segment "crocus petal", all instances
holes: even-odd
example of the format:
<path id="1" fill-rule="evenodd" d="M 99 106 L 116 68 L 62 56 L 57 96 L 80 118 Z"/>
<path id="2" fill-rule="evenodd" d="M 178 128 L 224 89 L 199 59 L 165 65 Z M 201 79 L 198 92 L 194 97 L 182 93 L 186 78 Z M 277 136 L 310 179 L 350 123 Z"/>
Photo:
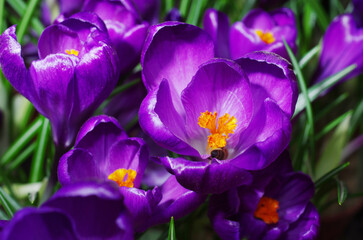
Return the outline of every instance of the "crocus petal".
<path id="1" fill-rule="evenodd" d="M 77 90 L 76 95 L 80 107 L 79 111 L 94 111 L 97 106 L 109 95 L 115 86 L 119 75 L 118 64 L 116 53 L 109 45 L 104 45 L 97 48 L 93 48 L 91 51 L 84 55 L 80 62 L 77 66 L 75 71 L 77 82 Z"/>
<path id="2" fill-rule="evenodd" d="M 189 155 L 199 156 L 199 153 L 193 148 L 183 141 L 166 127 L 163 121 L 169 120 L 174 121 L 174 125 L 178 128 L 185 125 L 180 122 L 182 121 L 176 111 L 173 107 L 170 94 L 169 86 L 167 81 L 163 81 L 160 85 L 160 88 L 149 92 L 140 107 L 139 116 L 139 121 L 140 125 L 146 134 L 153 137 L 154 141 L 161 146 L 169 149 L 180 154 Z M 159 110 L 159 113 L 165 111 L 168 113 L 164 113 L 165 118 L 161 119 L 156 110 L 157 105 Z M 175 117 L 175 119 L 169 118 L 167 114 L 171 114 Z M 159 101 L 157 100 L 162 97 L 164 101 Z M 176 122 L 179 122 L 180 124 L 177 126 Z M 172 122 L 170 122 L 170 126 L 172 126 Z M 178 132 L 182 134 L 182 131 Z"/>
<path id="3" fill-rule="evenodd" d="M 187 160 L 183 158 L 173 158 L 165 157 L 160 159 L 169 172 L 173 174 L 181 185 L 198 193 L 220 193 L 237 186 L 251 183 L 253 177 L 246 170 L 235 166 L 227 162 L 219 161 L 214 161 L 210 164 L 205 162 L 196 162 Z"/>
<path id="4" fill-rule="evenodd" d="M 154 160 L 154 158 L 151 158 L 148 163 L 143 176 L 142 183 L 143 184 L 147 186 L 161 186 L 171 175 L 165 168 L 163 165 Z"/>
<path id="5" fill-rule="evenodd" d="M 147 147 L 145 143 L 142 139 L 136 138 L 130 138 L 121 140 L 114 144 L 112 146 L 109 150 L 109 155 L 105 172 L 109 175 L 116 170 L 121 168 L 134 170 L 137 174 L 135 179 L 133 183 L 134 183 L 134 188 L 140 187 L 141 180 L 146 167 L 148 161 L 149 155 Z"/>
<path id="6" fill-rule="evenodd" d="M 262 50 L 265 46 L 266 45 L 259 37 L 254 30 L 252 30 L 248 28 L 241 22 L 236 22 L 231 26 L 229 40 L 230 38 L 230 54 L 232 59 L 236 59 L 241 57 L 245 54 L 251 52 L 259 50 Z"/>
<path id="7" fill-rule="evenodd" d="M 308 204 L 304 212 L 296 222 L 290 225 L 290 228 L 282 238 L 282 239 L 286 240 L 293 239 L 301 239 L 306 240 L 311 239 L 315 239 L 318 233 L 319 225 L 319 215 L 316 209 L 312 203 L 308 203 Z"/>
<path id="8" fill-rule="evenodd" d="M 208 214 L 214 230 L 220 238 L 228 240 L 239 239 L 240 233 L 239 234 L 240 225 L 237 220 L 231 220 L 227 218 L 233 215 L 237 214 L 240 206 L 240 200 L 236 188 L 221 194 L 216 194 L 211 196 L 209 205 Z"/>
<path id="9" fill-rule="evenodd" d="M 145 44 L 141 58 L 141 64 L 143 68 L 143 80 L 146 87 L 149 91 L 158 87 L 160 83 L 165 77 L 173 86 L 179 95 L 191 80 L 199 65 L 214 57 L 214 45 L 212 40 L 209 35 L 199 28 L 191 25 L 177 22 L 167 22 L 157 25 L 151 26 Z"/>
<path id="10" fill-rule="evenodd" d="M 259 170 L 269 165 L 279 156 L 289 143 L 291 131 L 291 124 L 289 120 L 277 105 L 271 99 L 265 99 L 263 106 L 251 122 L 250 126 L 241 134 L 239 143 L 240 149 L 236 150 L 236 154 L 235 158 L 231 160 L 231 163 L 239 167 L 251 170 Z M 238 154 L 243 148 L 245 151 Z"/>
<path id="11" fill-rule="evenodd" d="M 128 31 L 122 36 L 122 40 L 116 41 L 115 47 L 121 60 L 119 66 L 122 74 L 132 69 L 140 60 L 141 51 L 146 37 L 149 26 L 146 22 L 135 26 Z"/>
<path id="12" fill-rule="evenodd" d="M 203 23 L 203 27 L 206 32 L 211 36 L 214 42 L 215 46 L 215 57 L 230 58 L 229 47 L 229 20 L 227 15 L 222 12 L 218 11 L 214 9 L 209 9 L 204 13 Z"/>
<path id="13" fill-rule="evenodd" d="M 99 115 L 101 116 L 96 116 L 91 118 L 84 123 L 80 129 L 77 136 L 75 145 L 81 144 L 82 145 L 81 141 L 83 141 L 83 138 L 87 139 L 88 137 L 85 138 L 85 136 L 91 132 L 96 128 L 98 128 L 98 125 L 103 125 L 104 129 L 99 132 L 108 133 L 111 135 L 111 139 L 108 141 L 112 143 L 118 138 L 115 136 L 119 136 L 120 139 L 125 138 L 127 137 L 126 133 L 122 128 L 116 119 L 113 118 L 105 115 Z M 84 145 L 89 145 L 88 143 L 84 143 Z M 93 138 L 95 137 L 91 137 L 89 138 Z"/>
<path id="14" fill-rule="evenodd" d="M 244 17 L 243 22 L 248 28 L 253 29 L 259 29 L 263 31 L 268 31 L 273 28 L 275 24 L 273 19 L 271 15 L 263 10 L 261 9 L 253 9 Z"/>
<path id="15" fill-rule="evenodd" d="M 275 178 L 276 180 L 271 182 L 271 186 L 268 186 L 265 194 L 272 197 L 276 199 L 280 202 L 279 207 L 278 213 L 280 218 L 292 222 L 297 220 L 304 211 L 307 203 L 313 197 L 314 193 L 314 185 L 310 178 L 306 175 L 301 173 L 288 174 L 288 175 L 277 178 Z M 280 188 L 277 192 L 276 188 Z"/>
<path id="16" fill-rule="evenodd" d="M 31 101 L 33 101 L 32 90 L 34 88 L 33 84 L 30 79 L 21 54 L 22 54 L 21 45 L 17 41 L 16 32 L 15 34 L 16 29 L 15 25 L 3 31 L 0 37 L 0 63 L 1 69 L 5 77 L 12 85 L 15 89 Z"/>
<path id="17" fill-rule="evenodd" d="M 124 202 L 125 206 L 129 209 L 130 214 L 133 220 L 134 228 L 136 232 L 140 232 L 145 231 L 148 226 L 146 225 L 154 209 L 157 204 L 161 199 L 161 194 L 160 190 L 157 186 L 153 190 L 145 191 L 140 189 L 134 188 L 120 187 L 120 191 L 124 198 Z"/>
<path id="18" fill-rule="evenodd" d="M 263 91 L 265 96 L 272 98 L 287 115 L 290 118 L 294 112 L 298 94 L 298 90 L 296 78 L 293 72 L 292 66 L 284 59 L 273 53 L 257 52 L 255 53 L 248 54 L 244 57 L 235 61 L 241 65 L 241 66 L 247 75 L 252 85 L 259 91 Z"/>
<path id="19" fill-rule="evenodd" d="M 363 42 L 363 29 L 357 27 L 353 15 L 349 14 L 345 14 L 337 17 L 334 19 L 327 29 L 323 38 L 322 48 L 317 71 L 315 78 L 315 82 L 319 82 L 353 64 L 356 64 L 356 68 L 343 79 L 351 78 L 363 72 L 362 46 Z"/>
<path id="20" fill-rule="evenodd" d="M 6 228 L 2 231 L 1 239 L 11 240 L 34 239 L 32 240 L 41 239 L 47 240 L 56 239 L 56 240 L 67 239 L 73 240 L 79 239 L 77 235 L 74 230 L 74 227 L 71 221 L 67 215 L 61 211 L 49 208 L 43 208 L 39 209 L 33 208 L 23 208 L 15 214 L 11 221 L 7 224 Z"/>
<path id="21" fill-rule="evenodd" d="M 117 189 L 107 183 L 99 183 L 86 182 L 82 183 L 77 183 L 63 187 L 53 195 L 53 197 L 43 204 L 42 207 L 49 207 L 58 209 L 67 214 L 73 221 L 75 227 L 75 231 L 83 238 L 122 239 L 131 239 L 130 230 L 129 231 L 130 226 L 120 225 L 120 217 L 128 218 L 128 217 L 122 202 L 122 198 Z M 124 224 L 127 222 L 123 221 L 121 222 Z"/>
<path id="22" fill-rule="evenodd" d="M 277 9 L 271 12 L 271 15 L 275 22 L 279 25 L 290 25 L 292 26 L 296 24 L 294 14 L 292 10 L 288 8 L 279 8 L 281 9 Z"/>
<path id="23" fill-rule="evenodd" d="M 67 19 L 76 19 L 81 21 L 82 22 L 87 22 L 97 27 L 98 29 L 99 30 L 103 32 L 107 32 L 107 29 L 105 24 L 100 17 L 96 14 L 92 12 L 78 12 Z M 67 26 L 70 25 L 67 21 L 63 21 L 62 25 L 63 24 Z M 73 21 L 69 21 L 71 23 L 73 23 Z M 74 26 L 69 26 L 72 27 L 76 27 Z"/>
<path id="24" fill-rule="evenodd" d="M 49 118 L 52 126 L 53 137 L 57 145 L 64 143 L 68 146 L 72 141 L 76 133 L 76 129 L 70 128 L 69 129 L 70 119 L 66 118 L 69 117 L 73 109 L 73 104 L 72 100 L 74 95 L 74 68 L 78 61 L 77 57 L 69 56 L 62 54 L 52 54 L 41 60 L 33 61 L 29 71 L 35 87 L 34 93 L 37 99 L 41 100 L 41 102 L 34 102 L 34 105 L 40 113 Z M 57 78 L 57 82 L 53 80 Z"/>
<path id="25" fill-rule="evenodd" d="M 77 140 L 75 147 L 84 149 L 88 151 L 92 155 L 94 160 L 97 164 L 99 169 L 106 169 L 108 159 L 107 158 L 110 147 L 116 142 L 120 139 L 127 138 L 127 135 L 119 125 L 116 120 L 110 117 L 104 116 L 98 116 L 90 119 L 84 124 L 80 131 L 78 135 Z"/>
<path id="26" fill-rule="evenodd" d="M 74 182 L 92 180 L 102 179 L 103 177 L 98 169 L 98 167 L 93 159 L 92 155 L 88 152 L 82 149 L 73 149 L 62 156 L 59 161 L 58 170 L 58 179 L 61 185 L 64 186 L 70 184 Z"/>
<path id="27" fill-rule="evenodd" d="M 153 215 L 150 217 L 148 226 L 149 225 L 151 226 L 163 223 L 169 222 L 171 217 L 173 216 L 175 220 L 188 214 L 197 208 L 206 200 L 207 195 L 202 194 L 198 194 L 193 191 L 184 188 L 179 184 L 174 176 L 170 176 L 166 182 L 160 187 L 161 191 L 162 197 L 160 201 L 154 210 Z"/>

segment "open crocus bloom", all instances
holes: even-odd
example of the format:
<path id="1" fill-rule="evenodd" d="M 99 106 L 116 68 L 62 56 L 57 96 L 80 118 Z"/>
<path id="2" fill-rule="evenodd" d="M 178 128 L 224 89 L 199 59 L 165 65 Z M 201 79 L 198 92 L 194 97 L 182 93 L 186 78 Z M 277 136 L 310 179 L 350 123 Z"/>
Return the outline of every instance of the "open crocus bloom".
<path id="1" fill-rule="evenodd" d="M 267 168 L 263 170 L 255 172 L 253 185 L 247 186 L 242 186 L 228 191 L 218 195 L 213 195 L 210 200 L 209 211 L 209 216 L 214 229 L 221 238 L 230 240 L 246 238 L 253 240 L 264 239 L 268 240 L 279 239 L 312 239 L 316 238 L 319 225 L 319 216 L 317 210 L 310 201 L 314 193 L 314 186 L 310 178 L 306 175 L 302 173 L 292 171 L 291 161 L 285 153 L 282 156 Z"/>
<path id="2" fill-rule="evenodd" d="M 112 91 L 118 80 L 119 74 L 118 67 L 119 63 L 117 55 L 110 43 L 106 29 L 101 19 L 93 14 L 82 13 L 59 24 L 55 24 L 46 28 L 40 37 L 38 44 L 38 52 L 40 60 L 31 62 L 29 70 L 25 67 L 20 44 L 16 41 L 15 26 L 8 28 L 0 37 L 0 66 L 5 76 L 15 89 L 28 98 L 39 112 L 50 120 L 53 133 L 53 139 L 57 146 L 64 147 L 70 147 L 78 130 L 81 125 Z"/>
<path id="3" fill-rule="evenodd" d="M 235 61 L 224 59 L 211 59 L 214 55 L 213 41 L 202 29 L 187 24 L 172 22 L 168 22 L 151 27 L 142 56 L 143 76 L 144 83 L 148 90 L 148 94 L 141 105 L 139 114 L 141 127 L 158 144 L 179 154 L 189 156 L 191 160 L 181 158 L 173 159 L 168 157 L 160 158 L 162 162 L 184 187 L 202 193 L 220 193 L 230 188 L 251 182 L 251 175 L 247 170 L 256 170 L 264 168 L 274 161 L 288 144 L 291 130 L 290 118 L 294 110 L 297 96 L 297 88 L 294 74 L 288 62 L 276 54 L 257 52 Z"/>
<path id="4" fill-rule="evenodd" d="M 113 186 L 107 183 L 85 182 L 83 183 L 76 183 L 62 188 L 50 199 L 38 208 L 26 208 L 22 209 L 15 214 L 12 220 L 6 223 L 2 232 L 1 239 L 17 240 L 26 239 L 43 239 L 47 240 L 58 239 L 125 239 L 125 240 L 132 239 L 134 234 L 129 214 L 122 201 L 122 197 L 118 190 Z"/>
<path id="5" fill-rule="evenodd" d="M 235 23 L 230 27 L 228 17 L 227 15 L 214 9 L 207 10 L 204 16 L 203 24 L 204 28 L 210 35 L 213 39 L 216 45 L 216 56 L 221 57 L 225 57 L 235 59 L 239 58 L 248 53 L 256 51 L 265 51 L 277 53 L 283 57 L 288 59 L 288 55 L 283 42 L 284 38 L 294 52 L 296 49 L 296 42 L 297 32 L 294 13 L 290 9 L 282 8 L 269 12 L 267 12 L 261 9 L 256 9 L 249 12 L 242 20 Z"/>
<path id="6" fill-rule="evenodd" d="M 115 119 L 107 116 L 98 116 L 90 119 L 82 126 L 77 137 L 75 147 L 61 157 L 58 169 L 58 176 L 60 183 L 64 186 L 75 182 L 91 180 L 105 181 L 109 181 L 113 182 L 119 186 L 119 190 L 124 198 L 124 204 L 131 214 L 135 231 L 142 232 L 150 226 L 171 221 L 169 217 L 179 218 L 194 210 L 205 200 L 206 196 L 194 192 L 184 188 L 178 184 L 174 176 L 170 176 L 160 187 L 156 187 L 147 191 L 140 189 L 141 182 L 149 157 L 147 146 L 141 138 L 128 138 L 123 130 Z"/>

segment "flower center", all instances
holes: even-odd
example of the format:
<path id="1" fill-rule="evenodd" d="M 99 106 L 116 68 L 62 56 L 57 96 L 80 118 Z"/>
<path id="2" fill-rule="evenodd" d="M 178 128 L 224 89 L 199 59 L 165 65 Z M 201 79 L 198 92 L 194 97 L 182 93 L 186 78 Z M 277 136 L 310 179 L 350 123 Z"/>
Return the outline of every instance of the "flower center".
<path id="1" fill-rule="evenodd" d="M 217 112 L 212 113 L 208 111 L 204 111 L 200 116 L 198 120 L 198 123 L 200 127 L 209 129 L 211 134 L 208 137 L 208 144 L 207 149 L 209 152 L 215 149 L 224 148 L 227 143 L 227 139 L 229 138 L 229 134 L 233 134 L 235 129 L 237 125 L 237 119 L 233 116 L 231 116 L 227 113 L 222 116 L 218 118 L 218 127 L 216 123 L 217 117 Z"/>
<path id="2" fill-rule="evenodd" d="M 265 33 L 261 30 L 255 30 L 256 34 L 260 37 L 261 40 L 267 44 L 270 44 L 274 42 L 275 40 L 275 39 L 272 33 L 270 32 L 265 32 Z"/>
<path id="3" fill-rule="evenodd" d="M 78 56 L 79 52 L 79 51 L 72 49 L 70 50 L 66 49 L 65 52 L 69 55 L 73 55 Z"/>
<path id="4" fill-rule="evenodd" d="M 116 170 L 108 176 L 108 180 L 109 179 L 116 182 L 120 187 L 124 186 L 130 188 L 134 186 L 134 181 L 137 174 L 135 170 L 122 168 Z"/>
<path id="5" fill-rule="evenodd" d="M 262 197 L 259 202 L 257 208 L 254 213 L 254 216 L 259 219 L 263 220 L 266 224 L 275 224 L 278 222 L 279 218 L 277 211 L 279 208 L 279 203 L 277 200 L 267 197 Z"/>

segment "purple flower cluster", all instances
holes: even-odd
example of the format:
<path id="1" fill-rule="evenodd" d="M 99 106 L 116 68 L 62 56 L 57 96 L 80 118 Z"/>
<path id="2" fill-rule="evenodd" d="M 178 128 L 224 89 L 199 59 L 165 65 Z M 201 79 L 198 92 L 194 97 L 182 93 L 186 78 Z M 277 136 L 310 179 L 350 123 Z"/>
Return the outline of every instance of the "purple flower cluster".
<path id="1" fill-rule="evenodd" d="M 204 17 L 204 29 L 185 23 L 170 21 L 158 24 L 160 1 L 126 0 L 101 0 L 71 1 L 61 0 L 61 14 L 52 25 L 48 26 L 39 38 L 38 49 L 39 60 L 33 60 L 28 68 L 24 62 L 21 45 L 17 42 L 15 25 L 7 29 L 0 37 L 0 65 L 3 73 L 16 90 L 30 100 L 39 112 L 50 120 L 56 147 L 69 150 L 60 158 L 57 173 L 62 188 L 38 208 L 25 208 L 16 213 L 11 221 L 0 222 L 0 238 L 5 239 L 24 239 L 30 236 L 34 239 L 133 239 L 135 234 L 155 225 L 169 222 L 171 217 L 178 219 L 190 213 L 204 203 L 211 193 L 208 214 L 214 229 L 222 239 L 316 239 L 319 223 L 319 215 L 310 201 L 314 194 L 314 184 L 307 175 L 292 170 L 291 161 L 286 151 L 289 144 L 292 130 L 291 121 L 298 95 L 297 82 L 284 45 L 284 39 L 295 52 L 297 32 L 293 11 L 285 8 L 272 11 L 254 10 L 230 27 L 228 16 L 213 9 L 207 10 Z M 360 34 L 349 16 L 342 16 L 328 29 L 323 44 L 319 80 L 333 73 L 332 67 L 344 68 L 349 61 L 339 64 L 324 46 L 334 46 L 332 38 L 341 24 L 348 24 L 353 27 L 344 29 L 351 35 Z M 120 120 L 104 115 L 91 117 L 94 112 L 107 98 L 121 78 L 129 74 L 140 61 L 142 72 L 132 73 L 130 79 L 141 76 L 144 86 L 138 85 L 112 99 L 104 112 L 114 115 Z M 122 127 L 132 120 L 138 111 L 140 128 L 146 133 L 145 139 L 129 136 Z M 164 154 L 150 156 L 156 149 L 149 149 L 148 138 L 157 144 L 163 153 L 170 151 L 178 156 Z M 345 38 L 340 41 L 360 44 L 360 37 Z M 172 10 L 167 16 L 171 19 L 180 19 L 179 13 Z M 341 51 L 352 51 L 354 46 Z"/>

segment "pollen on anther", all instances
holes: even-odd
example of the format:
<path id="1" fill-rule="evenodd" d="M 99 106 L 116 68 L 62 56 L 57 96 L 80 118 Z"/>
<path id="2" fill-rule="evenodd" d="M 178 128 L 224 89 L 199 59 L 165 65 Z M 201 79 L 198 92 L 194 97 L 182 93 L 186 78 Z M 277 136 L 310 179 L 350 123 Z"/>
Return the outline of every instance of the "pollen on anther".
<path id="1" fill-rule="evenodd" d="M 272 33 L 270 32 L 264 32 L 261 30 L 255 30 L 256 33 L 264 43 L 269 44 L 273 43 L 274 41 L 275 43 L 275 39 Z"/>
<path id="2" fill-rule="evenodd" d="M 262 197 L 259 202 L 255 211 L 254 214 L 255 217 L 262 220 L 267 224 L 276 224 L 279 220 L 278 212 L 277 211 L 279 208 L 279 202 L 276 200 L 272 198 L 266 197 Z"/>
<path id="3" fill-rule="evenodd" d="M 125 186 L 130 188 L 134 186 L 134 181 L 136 177 L 137 173 L 135 170 L 121 168 L 116 170 L 108 176 L 108 179 L 114 181 L 121 187 Z"/>
<path id="4" fill-rule="evenodd" d="M 211 151 L 215 149 L 225 147 L 227 143 L 226 139 L 228 139 L 230 134 L 234 133 L 234 131 L 237 126 L 237 120 L 234 116 L 230 116 L 227 112 L 222 117 L 218 118 L 218 126 L 217 123 L 217 112 L 212 113 L 207 111 L 201 113 L 200 117 L 198 119 L 198 123 L 200 127 L 204 128 L 209 129 L 211 135 L 208 136 L 208 140 L 207 151 Z"/>
<path id="5" fill-rule="evenodd" d="M 79 51 L 72 49 L 70 50 L 66 49 L 65 52 L 69 55 L 73 55 L 78 56 L 79 52 Z"/>

